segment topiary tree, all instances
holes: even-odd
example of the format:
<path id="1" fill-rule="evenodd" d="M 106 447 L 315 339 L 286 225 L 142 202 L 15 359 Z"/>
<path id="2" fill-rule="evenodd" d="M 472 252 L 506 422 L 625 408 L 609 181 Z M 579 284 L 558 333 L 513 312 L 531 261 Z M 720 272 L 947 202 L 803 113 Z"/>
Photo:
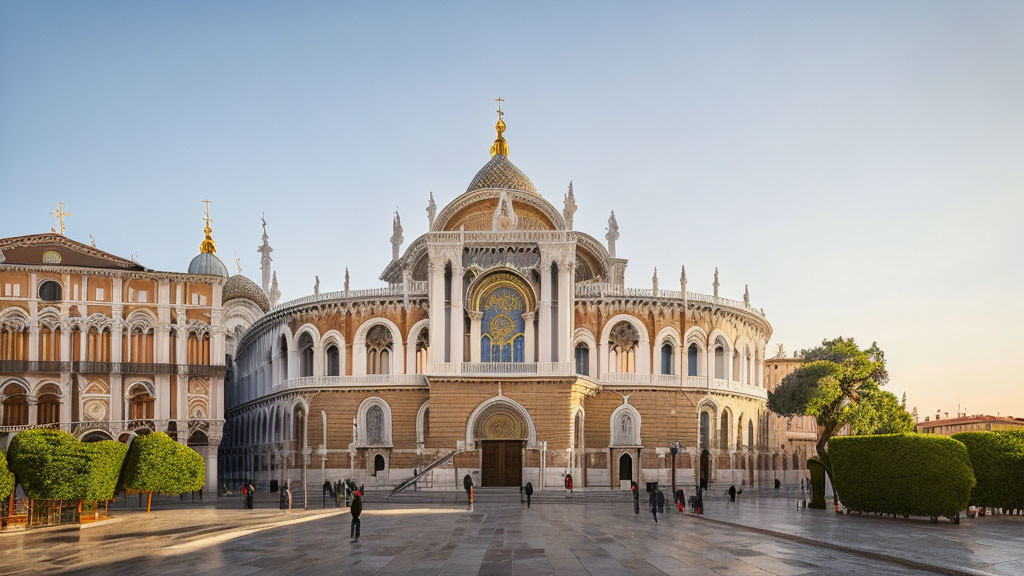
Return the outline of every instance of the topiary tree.
<path id="1" fill-rule="evenodd" d="M 15 484 L 15 476 L 8 468 L 6 456 L 4 452 L 0 449 L 0 502 L 6 499 L 12 492 Z"/>
<path id="2" fill-rule="evenodd" d="M 83 443 L 70 433 L 52 429 L 33 429 L 21 432 L 14 437 L 9 448 L 10 467 L 28 497 L 35 499 L 44 499 L 90 501 L 109 500 L 114 496 L 119 475 L 128 449 L 126 445 L 113 441 Z"/>
<path id="3" fill-rule="evenodd" d="M 200 490 L 205 484 L 205 461 L 196 451 L 173 440 L 165 433 L 156 432 L 142 436 L 136 436 L 130 446 L 124 472 L 124 487 L 131 491 L 149 494 L 147 513 L 149 510 L 153 493 L 173 495 Z"/>
<path id="4" fill-rule="evenodd" d="M 975 479 L 966 447 L 956 440 L 945 436 L 909 434 L 837 437 L 831 441 L 830 448 L 835 486 L 845 506 L 856 511 L 906 515 L 928 516 L 934 520 L 943 515 L 958 521 L 960 511 L 967 505 Z"/>
<path id="5" fill-rule="evenodd" d="M 977 506 L 1010 509 L 1024 509 L 1024 431 L 980 431 L 955 434 L 953 438 L 963 443 L 966 447 L 978 484 L 972 489 L 970 503 Z"/>

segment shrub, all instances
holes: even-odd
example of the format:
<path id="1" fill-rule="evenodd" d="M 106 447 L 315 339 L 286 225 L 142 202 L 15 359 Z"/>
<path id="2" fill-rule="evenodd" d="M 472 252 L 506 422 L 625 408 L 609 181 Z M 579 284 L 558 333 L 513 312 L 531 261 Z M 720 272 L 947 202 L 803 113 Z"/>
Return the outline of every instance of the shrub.
<path id="1" fill-rule="evenodd" d="M 977 482 L 971 492 L 970 503 L 977 506 L 1011 509 L 1024 508 L 1024 431 L 980 431 L 955 434 L 953 438 L 963 443 L 966 447 Z"/>
<path id="2" fill-rule="evenodd" d="M 205 461 L 196 451 L 173 440 L 166 434 L 157 432 L 135 437 L 129 449 L 124 475 L 124 487 L 135 492 L 159 493 L 173 495 L 200 490 L 205 484 Z"/>
<path id="3" fill-rule="evenodd" d="M 906 434 L 840 437 L 831 439 L 829 445 L 833 476 L 838 494 L 844 505 L 858 511 L 934 517 L 943 516 L 955 517 L 966 507 L 975 481 L 966 447 L 948 436 Z"/>
<path id="4" fill-rule="evenodd" d="M 0 501 L 4 500 L 9 496 L 15 485 L 14 475 L 8 468 L 6 456 L 2 450 L 0 450 Z"/>
<path id="5" fill-rule="evenodd" d="M 825 480 L 826 472 L 824 463 L 817 457 L 808 458 L 807 465 L 810 472 L 812 499 L 809 507 L 816 509 L 825 509 L 826 505 L 825 498 Z"/>
<path id="6" fill-rule="evenodd" d="M 128 447 L 115 441 L 84 443 L 67 432 L 51 429 L 34 429 L 21 432 L 14 437 L 9 448 L 10 467 L 29 498 L 38 499 L 83 500 L 105 500 L 113 497 L 119 475 Z"/>

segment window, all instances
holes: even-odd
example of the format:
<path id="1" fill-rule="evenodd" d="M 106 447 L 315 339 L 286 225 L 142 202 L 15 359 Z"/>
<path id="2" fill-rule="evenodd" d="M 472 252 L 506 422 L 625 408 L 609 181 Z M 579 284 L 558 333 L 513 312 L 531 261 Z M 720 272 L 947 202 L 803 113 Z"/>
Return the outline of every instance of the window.
<path id="1" fill-rule="evenodd" d="M 376 325 L 371 328 L 368 333 L 366 339 L 366 349 L 367 357 L 366 368 L 367 374 L 389 374 L 391 365 L 391 355 L 393 348 L 393 338 L 391 333 L 387 326 L 381 325 Z"/>
<path id="2" fill-rule="evenodd" d="M 698 376 L 698 360 L 699 348 L 695 343 L 691 343 L 688 348 L 688 376 Z"/>
<path id="3" fill-rule="evenodd" d="M 730 431 L 730 421 L 728 412 L 723 412 L 720 418 L 719 448 L 723 450 L 728 450 L 728 442 Z"/>
<path id="4" fill-rule="evenodd" d="M 95 290 L 95 299 L 98 301 L 103 301 L 105 298 L 105 292 L 104 288 L 97 287 Z"/>
<path id="5" fill-rule="evenodd" d="M 4 392 L 6 396 L 3 402 L 3 426 L 22 426 L 28 424 L 28 398 L 23 388 L 13 385 L 9 385 Z"/>
<path id="6" fill-rule="evenodd" d="M 720 345 L 715 347 L 714 351 L 715 359 L 715 364 L 714 377 L 717 379 L 725 379 L 725 349 Z"/>
<path id="7" fill-rule="evenodd" d="M 669 375 L 673 374 L 673 359 L 674 361 L 673 345 L 669 342 L 665 342 L 661 349 L 661 374 Z"/>
<path id="8" fill-rule="evenodd" d="M 328 346 L 326 353 L 327 365 L 327 376 L 340 376 L 340 353 L 338 347 L 333 344 Z"/>
<path id="9" fill-rule="evenodd" d="M 580 342 L 575 348 L 575 370 L 577 374 L 584 375 L 589 375 L 589 348 L 587 344 Z"/>
<path id="10" fill-rule="evenodd" d="M 129 420 L 153 419 L 154 415 L 154 400 L 145 387 L 141 385 L 136 385 L 131 390 L 131 394 L 129 398 Z"/>
<path id="11" fill-rule="evenodd" d="M 148 292 L 146 291 L 141 290 L 137 292 L 137 296 L 136 301 L 140 303 L 147 303 L 148 301 Z"/>
<path id="12" fill-rule="evenodd" d="M 613 327 L 609 335 L 609 369 L 613 372 L 631 373 L 636 371 L 635 357 L 639 339 L 639 334 L 636 328 L 630 323 L 626 321 L 621 321 Z"/>
<path id="13" fill-rule="evenodd" d="M 710 424 L 710 413 L 706 411 L 702 411 L 700 415 L 700 436 L 699 443 L 701 451 L 710 449 L 710 435 L 711 431 Z"/>
<path id="14" fill-rule="evenodd" d="M 383 455 L 377 454 L 374 459 L 374 476 L 376 476 L 378 472 L 385 471 L 385 459 Z"/>
<path id="15" fill-rule="evenodd" d="M 73 299 L 78 301 L 79 297 L 79 286 L 80 285 L 77 284 L 73 285 Z"/>
<path id="16" fill-rule="evenodd" d="M 38 294 L 39 299 L 48 302 L 56 302 L 61 300 L 62 296 L 62 290 L 61 286 L 58 282 L 51 280 L 46 280 L 39 285 Z"/>
<path id="17" fill-rule="evenodd" d="M 416 365 L 415 368 L 417 374 L 426 373 L 429 356 L 429 329 L 425 327 L 419 331 L 416 341 L 415 358 Z"/>
<path id="18" fill-rule="evenodd" d="M 299 341 L 300 377 L 308 377 L 313 376 L 313 340 L 309 333 L 305 332 L 300 336 Z"/>
<path id="19" fill-rule="evenodd" d="M 38 402 L 37 413 L 38 424 L 42 425 L 45 424 L 55 423 L 60 421 L 60 402 L 58 396 L 51 394 L 47 394 L 40 397 Z"/>

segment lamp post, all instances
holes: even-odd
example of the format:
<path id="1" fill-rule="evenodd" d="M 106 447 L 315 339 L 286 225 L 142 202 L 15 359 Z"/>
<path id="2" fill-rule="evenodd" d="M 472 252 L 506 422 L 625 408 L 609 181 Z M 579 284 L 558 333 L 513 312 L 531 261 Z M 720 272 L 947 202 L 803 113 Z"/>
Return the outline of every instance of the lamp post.
<path id="1" fill-rule="evenodd" d="M 681 446 L 677 440 L 670 443 L 670 451 L 672 458 L 671 481 L 673 498 L 675 498 L 676 490 L 676 457 L 680 450 Z"/>

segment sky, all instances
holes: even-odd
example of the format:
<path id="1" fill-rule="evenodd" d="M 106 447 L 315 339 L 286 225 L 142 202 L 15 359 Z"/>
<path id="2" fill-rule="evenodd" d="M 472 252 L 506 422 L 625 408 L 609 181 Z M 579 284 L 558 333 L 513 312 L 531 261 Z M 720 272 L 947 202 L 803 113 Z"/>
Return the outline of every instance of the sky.
<path id="1" fill-rule="evenodd" d="M 392 212 L 400 210 L 407 244 L 427 230 L 427 194 L 432 191 L 440 208 L 460 194 L 489 156 L 497 97 L 502 96 L 511 158 L 559 210 L 570 179 L 579 205 L 574 227 L 602 239 L 612 209 L 621 229 L 616 252 L 629 259 L 627 286 L 648 288 L 657 265 L 662 289 L 673 288 L 685 263 L 691 291 L 710 293 L 715 266 L 721 270 L 721 295 L 739 299 L 748 284 L 753 305 L 763 307 L 774 330 L 770 354 L 781 341 L 789 352 L 841 335 L 884 348 L 891 377 L 888 388 L 925 415 L 959 410 L 1024 417 L 1024 257 L 1024 3 L 942 1 L 706 3 L 508 2 L 20 2 L 0 1 L 0 237 L 49 232 L 58 200 L 65 203 L 67 235 L 154 268 L 183 272 L 202 241 L 202 199 L 210 199 L 217 252 L 233 272 L 236 256 L 248 277 L 259 280 L 260 217 L 264 212 L 284 300 L 308 295 L 318 274 L 322 291 L 341 290 L 349 266 L 353 288 L 373 288 L 389 259 Z"/>

